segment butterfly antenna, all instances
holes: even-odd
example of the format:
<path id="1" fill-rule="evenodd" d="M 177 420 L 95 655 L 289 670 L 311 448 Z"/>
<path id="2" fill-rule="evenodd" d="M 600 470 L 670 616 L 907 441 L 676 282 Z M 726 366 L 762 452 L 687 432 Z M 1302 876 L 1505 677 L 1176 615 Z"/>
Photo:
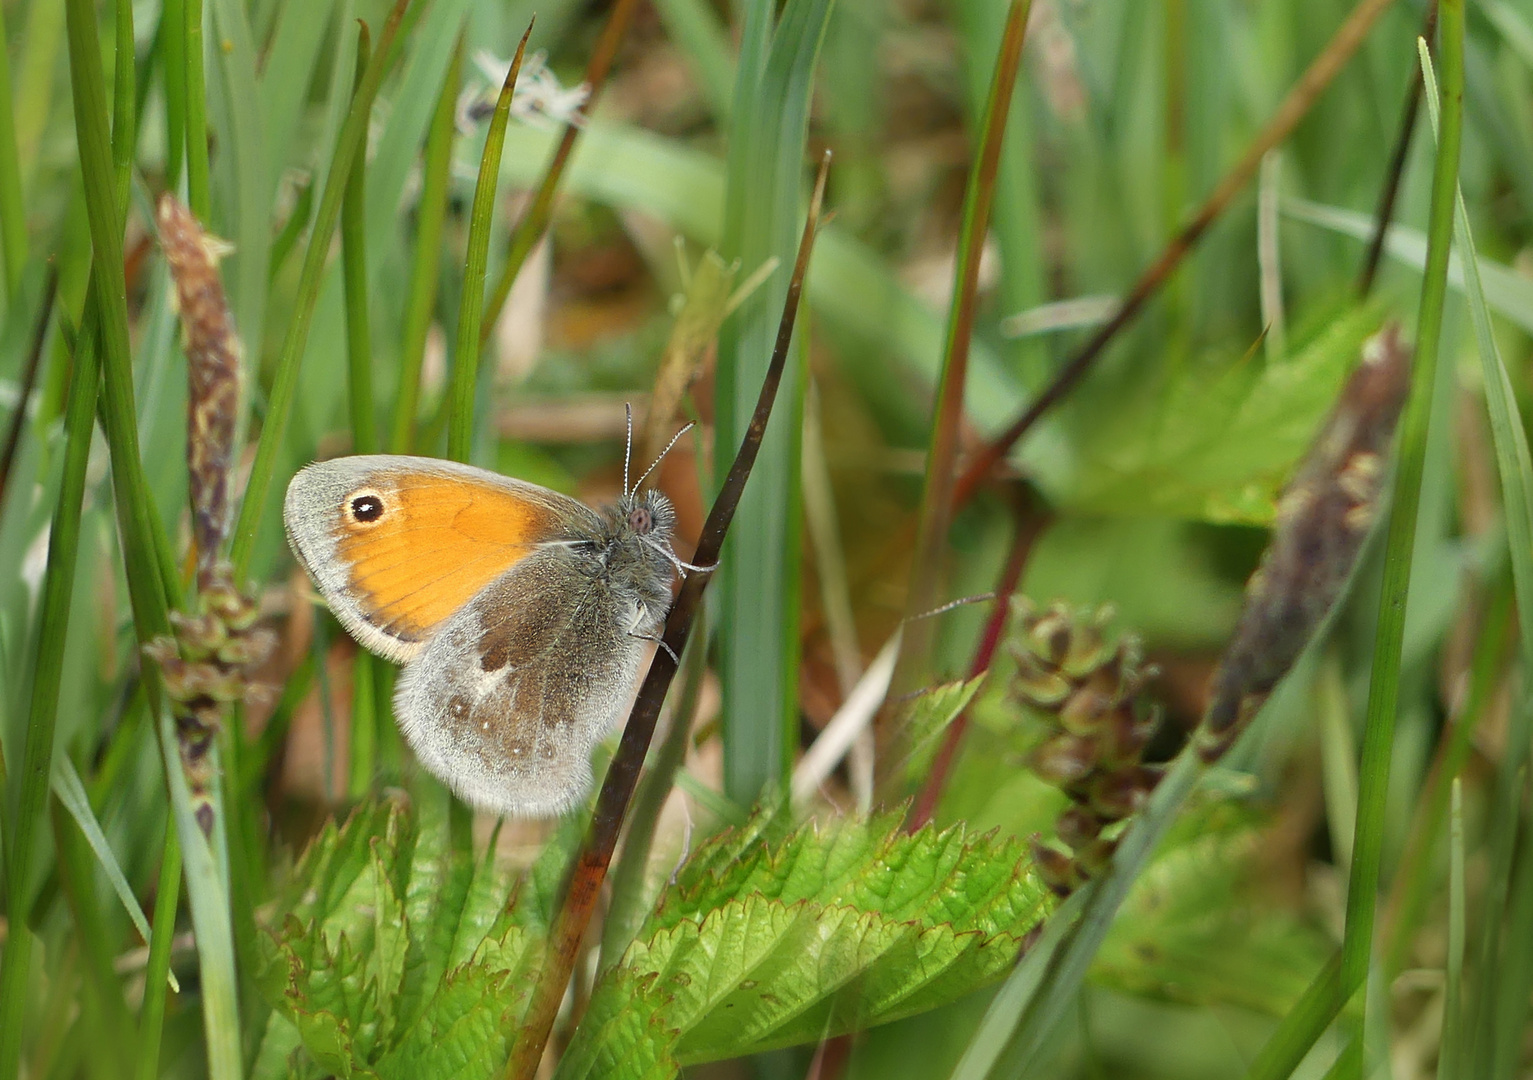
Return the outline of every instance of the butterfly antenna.
<path id="1" fill-rule="evenodd" d="M 649 476 L 678 441 L 694 427 L 693 423 L 689 422 L 677 432 L 666 446 L 640 477 L 634 486 L 634 492 L 643 484 L 645 479 Z"/>
<path id="2" fill-rule="evenodd" d="M 624 464 L 623 493 L 625 498 L 630 494 L 629 483 L 629 476 L 632 446 L 632 410 L 631 403 L 625 403 L 626 432 Z M 633 487 L 636 491 L 638 485 Z"/>

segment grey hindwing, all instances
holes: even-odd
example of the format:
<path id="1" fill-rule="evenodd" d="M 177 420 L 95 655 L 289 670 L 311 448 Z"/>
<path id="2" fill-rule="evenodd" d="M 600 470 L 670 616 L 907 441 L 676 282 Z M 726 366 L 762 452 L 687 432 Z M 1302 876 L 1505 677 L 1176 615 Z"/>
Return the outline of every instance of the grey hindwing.
<path id="1" fill-rule="evenodd" d="M 396 715 L 420 761 L 471 804 L 506 815 L 547 816 L 566 811 L 584 795 L 590 784 L 589 755 L 593 745 L 615 726 L 630 698 L 645 643 L 634 635 L 635 603 L 592 574 L 588 552 L 552 545 L 519 562 L 445 622 L 404 670 L 396 698 Z"/>

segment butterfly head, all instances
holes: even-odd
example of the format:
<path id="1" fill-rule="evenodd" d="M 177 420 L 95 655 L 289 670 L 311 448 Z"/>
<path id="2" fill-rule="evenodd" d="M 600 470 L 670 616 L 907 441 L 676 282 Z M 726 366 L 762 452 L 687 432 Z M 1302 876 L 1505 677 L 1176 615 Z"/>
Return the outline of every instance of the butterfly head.
<path id="1" fill-rule="evenodd" d="M 615 583 L 631 588 L 655 603 L 668 599 L 677 558 L 670 547 L 676 524 L 676 513 L 669 500 L 659 492 L 651 489 L 625 494 L 607 513 L 605 523 L 606 572 Z"/>

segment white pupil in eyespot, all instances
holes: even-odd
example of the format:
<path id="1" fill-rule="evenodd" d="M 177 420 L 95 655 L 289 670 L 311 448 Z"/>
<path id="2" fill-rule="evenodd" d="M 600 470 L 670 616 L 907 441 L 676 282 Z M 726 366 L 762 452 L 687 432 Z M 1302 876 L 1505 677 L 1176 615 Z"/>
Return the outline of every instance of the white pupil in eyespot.
<path id="1" fill-rule="evenodd" d="M 351 500 L 350 507 L 354 519 L 363 523 L 369 523 L 377 520 L 384 512 L 383 502 L 378 496 L 370 494 L 356 496 Z"/>

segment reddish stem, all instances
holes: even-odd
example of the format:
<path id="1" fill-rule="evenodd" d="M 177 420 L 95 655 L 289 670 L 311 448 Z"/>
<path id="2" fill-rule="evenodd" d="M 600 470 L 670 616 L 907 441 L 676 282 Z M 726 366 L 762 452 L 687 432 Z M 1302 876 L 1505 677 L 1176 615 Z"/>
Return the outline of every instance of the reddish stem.
<path id="1" fill-rule="evenodd" d="M 1046 520 L 1046 514 L 1028 513 L 1020 502 L 1017 508 L 1015 538 L 997 585 L 994 605 L 978 644 L 969 672 L 970 680 L 988 671 L 1004 633 L 1010 610 L 1010 598 L 1016 592 L 1031 549 Z M 907 818 L 906 831 L 915 832 L 932 818 L 967 728 L 969 711 L 966 707 L 950 724 L 926 781 Z"/>
<path id="2" fill-rule="evenodd" d="M 1359 0 L 1358 5 L 1292 88 L 1266 126 L 1189 221 L 1173 237 L 1156 261 L 1142 273 L 1113 317 L 1097 331 L 1075 357 L 1066 364 L 1051 383 L 1002 434 L 977 452 L 954 489 L 954 507 L 964 505 L 983 483 L 992 470 L 1044 414 L 1063 399 L 1092 368 L 1109 342 L 1135 317 L 1221 213 L 1257 172 L 1264 154 L 1287 139 L 1320 94 L 1360 46 L 1371 26 L 1394 0 Z"/>

